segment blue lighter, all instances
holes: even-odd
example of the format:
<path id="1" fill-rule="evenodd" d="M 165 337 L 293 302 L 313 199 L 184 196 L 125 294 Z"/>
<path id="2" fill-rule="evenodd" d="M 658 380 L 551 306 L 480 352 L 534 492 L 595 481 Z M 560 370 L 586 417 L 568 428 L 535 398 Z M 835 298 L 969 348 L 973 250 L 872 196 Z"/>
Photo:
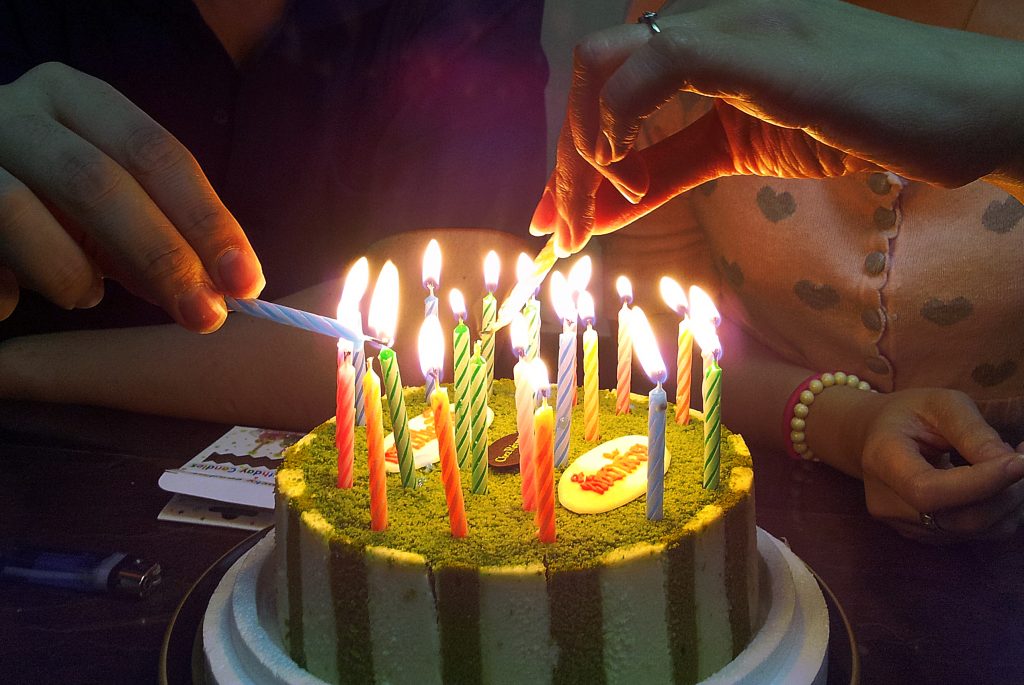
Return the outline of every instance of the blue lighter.
<path id="1" fill-rule="evenodd" d="M 100 591 L 135 597 L 145 597 L 161 581 L 161 569 L 160 564 L 122 553 L 98 554 L 86 552 L 69 552 L 45 550 L 25 547 L 0 553 L 0 580 L 14 580 L 86 591 Z"/>

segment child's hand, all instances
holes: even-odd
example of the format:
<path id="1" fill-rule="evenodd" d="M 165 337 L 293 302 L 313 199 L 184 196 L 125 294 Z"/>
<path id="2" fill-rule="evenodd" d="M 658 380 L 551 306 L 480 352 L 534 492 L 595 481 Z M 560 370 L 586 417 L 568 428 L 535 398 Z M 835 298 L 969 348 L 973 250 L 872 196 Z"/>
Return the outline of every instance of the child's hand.
<path id="1" fill-rule="evenodd" d="M 875 415 L 868 420 L 861 455 L 866 501 L 872 515 L 887 522 L 906 536 L 934 544 L 944 544 L 970 538 L 983 539 L 1007 538 L 1017 530 L 1024 506 L 1024 455 L 1016 454 L 983 419 L 973 401 L 961 392 L 939 389 L 915 389 L 873 396 L 872 401 L 860 405 Z M 969 463 L 965 466 L 951 466 L 948 455 L 954 449 Z"/>

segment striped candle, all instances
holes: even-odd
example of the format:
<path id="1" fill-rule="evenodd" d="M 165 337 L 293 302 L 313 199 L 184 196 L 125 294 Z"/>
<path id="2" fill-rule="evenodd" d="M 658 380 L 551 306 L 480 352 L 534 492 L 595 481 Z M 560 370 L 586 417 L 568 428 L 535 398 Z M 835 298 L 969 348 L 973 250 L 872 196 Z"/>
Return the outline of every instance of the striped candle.
<path id="1" fill-rule="evenodd" d="M 448 509 L 452 537 L 465 537 L 467 533 L 467 526 L 460 478 L 454 442 L 454 433 L 447 390 L 438 384 L 430 397 L 430 401 L 438 443 L 442 472 L 442 477 Z"/>
<path id="2" fill-rule="evenodd" d="M 578 295 L 578 306 L 581 318 L 586 324 L 586 329 L 583 335 L 584 385 L 584 437 L 587 441 L 594 442 L 598 440 L 600 432 L 599 419 L 599 377 L 598 354 L 598 337 L 593 325 L 595 318 L 595 308 L 593 298 L 586 290 Z"/>
<path id="3" fill-rule="evenodd" d="M 429 401 L 435 387 L 440 381 L 440 370 L 438 370 L 437 374 L 425 374 L 425 383 L 424 385 L 425 389 L 424 398 Z M 435 322 L 439 320 L 436 314 L 436 304 L 435 307 L 435 314 L 426 316 L 425 321 L 432 318 Z"/>
<path id="4" fill-rule="evenodd" d="M 367 426 L 366 435 L 368 460 L 371 527 L 372 531 L 381 531 L 386 529 L 388 524 L 388 506 L 387 501 L 385 456 L 380 379 L 372 368 L 372 357 L 367 362 L 363 382 L 366 405 L 366 418 Z"/>
<path id="5" fill-rule="evenodd" d="M 684 318 L 679 325 L 677 352 L 677 374 L 675 412 L 675 419 L 677 424 L 686 424 L 690 421 L 689 407 L 690 409 L 692 352 L 693 344 L 693 338 L 688 319 Z"/>
<path id="6" fill-rule="evenodd" d="M 415 466 L 411 443 L 402 382 L 396 355 L 392 349 L 387 347 L 381 350 L 379 357 L 384 378 L 384 387 L 388 402 L 403 487 L 416 487 Z"/>
<path id="7" fill-rule="evenodd" d="M 422 284 L 429 291 L 424 303 L 424 316 L 438 316 L 438 299 L 433 292 L 439 287 L 441 264 L 441 251 L 437 239 L 430 239 L 424 253 L 422 267 Z"/>
<path id="8" fill-rule="evenodd" d="M 470 462 L 471 448 L 470 381 L 470 336 L 468 327 L 465 323 L 466 311 L 464 298 L 458 289 L 452 289 L 449 296 L 450 305 L 458 321 L 453 333 L 453 357 L 454 379 L 453 386 L 455 409 L 455 435 L 459 468 L 466 468 Z"/>
<path id="9" fill-rule="evenodd" d="M 284 325 L 298 328 L 334 338 L 343 338 L 354 343 L 360 343 L 366 340 L 365 336 L 344 325 L 336 319 L 318 315 L 258 299 L 237 299 L 226 295 L 225 300 L 226 304 L 231 310 Z"/>
<path id="10" fill-rule="evenodd" d="M 536 479 L 537 522 L 539 527 L 539 540 L 544 543 L 554 543 L 556 539 L 556 527 L 554 503 L 554 455 L 552 437 L 554 415 L 543 392 L 537 392 L 541 403 L 534 415 L 533 425 L 534 445 L 534 460 Z"/>
<path id="11" fill-rule="evenodd" d="M 702 390 L 704 418 L 704 464 L 703 487 L 707 489 L 717 489 L 720 484 L 720 432 L 721 410 L 721 379 L 722 371 L 716 360 L 713 350 L 701 351 L 704 362 L 704 373 Z"/>
<path id="12" fill-rule="evenodd" d="M 337 488 L 352 488 L 353 482 L 355 407 L 354 399 L 355 393 L 355 375 L 353 367 L 352 346 L 346 341 L 339 341 L 338 348 L 337 380 L 336 393 L 336 420 L 337 476 Z"/>
<path id="13" fill-rule="evenodd" d="M 633 350 L 629 322 L 630 311 L 629 307 L 633 300 L 631 283 L 627 277 L 619 276 L 616 282 L 617 291 L 622 302 L 618 315 L 617 348 L 616 414 L 630 414 L 631 375 Z"/>
<path id="14" fill-rule="evenodd" d="M 646 512 L 648 520 L 663 520 L 664 484 L 665 424 L 667 405 L 667 396 L 660 382 L 649 392 L 648 447 L 647 474 L 648 483 L 646 501 Z"/>
<path id="15" fill-rule="evenodd" d="M 568 462 L 569 446 L 571 431 L 573 404 L 575 389 L 575 374 L 577 347 L 577 337 L 574 329 L 573 332 L 559 334 L 559 348 L 557 372 L 557 385 L 554 454 L 555 466 L 562 468 L 566 466 Z"/>
<path id="16" fill-rule="evenodd" d="M 366 361 L 364 349 L 364 345 L 360 343 L 354 346 L 352 358 L 352 363 L 355 373 L 355 425 L 366 426 L 365 411 L 365 391 L 363 382 L 366 371 Z"/>
<path id="17" fill-rule="evenodd" d="M 493 293 L 498 284 L 500 273 L 500 260 L 496 252 L 492 250 L 487 253 L 484 263 L 484 280 L 488 292 L 483 298 L 481 331 L 482 353 L 486 366 L 486 386 L 487 396 L 489 399 L 493 388 L 494 373 L 495 343 L 493 328 L 497 318 L 498 303 Z"/>
<path id="18" fill-rule="evenodd" d="M 540 302 L 535 297 L 531 296 L 524 307 L 523 312 L 527 322 L 528 334 L 527 344 L 525 355 L 527 360 L 535 359 L 539 355 L 540 347 L 541 316 L 540 309 Z"/>
<path id="19" fill-rule="evenodd" d="M 477 340 L 474 350 L 474 354 L 470 361 L 470 415 L 472 434 L 472 460 L 471 491 L 475 494 L 486 494 L 488 489 L 487 477 L 488 465 L 487 453 L 488 443 L 488 435 L 486 423 L 487 400 L 486 395 L 486 364 L 480 353 L 481 342 Z"/>
<path id="20" fill-rule="evenodd" d="M 534 468 L 532 456 L 533 444 L 533 418 L 536 407 L 530 369 L 531 361 L 526 359 L 525 348 L 528 342 L 528 324 L 522 313 L 516 313 L 509 329 L 514 353 L 518 359 L 513 369 L 517 423 L 522 509 L 526 511 L 536 511 L 535 499 L 536 491 Z"/>

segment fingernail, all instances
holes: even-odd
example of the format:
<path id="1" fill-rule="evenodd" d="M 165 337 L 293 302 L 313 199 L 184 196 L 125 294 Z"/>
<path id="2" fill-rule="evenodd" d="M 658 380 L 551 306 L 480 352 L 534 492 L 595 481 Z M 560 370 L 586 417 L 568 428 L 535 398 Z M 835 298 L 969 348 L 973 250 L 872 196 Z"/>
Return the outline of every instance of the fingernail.
<path id="1" fill-rule="evenodd" d="M 239 248 L 230 248 L 222 254 L 217 263 L 217 267 L 220 285 L 230 294 L 240 297 L 253 297 L 259 293 L 265 284 L 265 280 L 259 263 L 255 256 L 250 251 Z"/>
<path id="2" fill-rule="evenodd" d="M 179 314 L 183 325 L 192 330 L 203 333 L 211 332 L 220 327 L 227 315 L 227 311 L 222 298 L 211 290 L 207 285 L 203 284 L 179 296 L 177 301 Z"/>
<path id="3" fill-rule="evenodd" d="M 104 295 L 104 288 L 102 279 L 96 279 L 93 283 L 87 293 L 76 303 L 75 307 L 79 309 L 88 309 L 96 306 L 102 299 Z"/>
<path id="4" fill-rule="evenodd" d="M 612 160 L 612 147 L 606 133 L 602 132 L 598 137 L 595 152 L 595 160 L 599 165 L 604 166 L 608 165 Z"/>
<path id="5" fill-rule="evenodd" d="M 1017 480 L 1024 478 L 1024 455 L 1016 456 L 1008 460 L 1005 471 L 1008 477 Z"/>

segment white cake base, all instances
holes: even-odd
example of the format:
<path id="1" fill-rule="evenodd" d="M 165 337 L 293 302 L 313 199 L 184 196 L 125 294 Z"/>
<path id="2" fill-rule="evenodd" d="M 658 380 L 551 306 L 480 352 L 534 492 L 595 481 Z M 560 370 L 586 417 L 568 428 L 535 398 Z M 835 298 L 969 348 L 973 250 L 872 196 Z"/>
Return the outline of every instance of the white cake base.
<path id="1" fill-rule="evenodd" d="M 783 543 L 758 528 L 758 548 L 762 561 L 762 607 L 767 607 L 762 625 L 744 651 L 732 662 L 702 683 L 720 685 L 735 683 L 758 685 L 773 683 L 822 685 L 826 682 L 829 632 L 828 610 L 817 582 L 804 564 Z M 284 651 L 275 618 L 275 593 L 272 586 L 272 556 L 274 548 L 274 534 L 272 530 L 226 572 L 210 600 L 202 625 L 205 672 L 209 683 L 257 683 L 261 685 L 326 685 L 323 681 L 298 666 Z"/>

